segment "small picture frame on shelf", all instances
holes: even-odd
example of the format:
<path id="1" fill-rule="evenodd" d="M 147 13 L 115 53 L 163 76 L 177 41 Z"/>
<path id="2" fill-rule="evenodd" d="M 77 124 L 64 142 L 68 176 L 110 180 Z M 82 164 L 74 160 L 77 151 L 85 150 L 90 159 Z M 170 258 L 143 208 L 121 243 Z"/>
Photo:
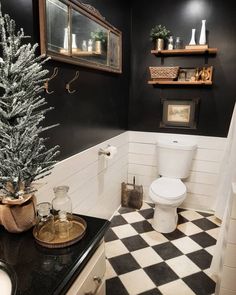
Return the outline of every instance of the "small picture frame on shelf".
<path id="1" fill-rule="evenodd" d="M 186 71 L 184 69 L 181 69 L 179 70 L 178 81 L 186 81 Z"/>
<path id="2" fill-rule="evenodd" d="M 179 72 L 178 79 L 178 81 L 195 81 L 196 79 L 196 68 L 181 68 Z"/>
<path id="3" fill-rule="evenodd" d="M 197 79 L 195 77 L 196 73 L 196 69 L 194 68 L 190 69 L 186 69 L 186 81 L 194 81 Z"/>
<path id="4" fill-rule="evenodd" d="M 197 121 L 197 119 L 196 121 L 198 111 L 199 99 L 197 98 L 193 98 L 195 99 L 162 99 L 162 120 L 160 124 L 160 127 L 167 128 L 177 128 L 196 129 Z"/>

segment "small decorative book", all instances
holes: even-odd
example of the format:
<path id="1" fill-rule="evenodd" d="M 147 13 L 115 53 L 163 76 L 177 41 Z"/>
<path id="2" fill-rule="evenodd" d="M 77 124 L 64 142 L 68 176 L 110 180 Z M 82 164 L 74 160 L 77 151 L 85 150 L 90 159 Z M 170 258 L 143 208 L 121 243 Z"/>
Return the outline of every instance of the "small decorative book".
<path id="1" fill-rule="evenodd" d="M 199 50 L 208 49 L 208 45 L 206 44 L 204 45 L 187 45 L 186 44 L 185 49 L 195 50 Z"/>

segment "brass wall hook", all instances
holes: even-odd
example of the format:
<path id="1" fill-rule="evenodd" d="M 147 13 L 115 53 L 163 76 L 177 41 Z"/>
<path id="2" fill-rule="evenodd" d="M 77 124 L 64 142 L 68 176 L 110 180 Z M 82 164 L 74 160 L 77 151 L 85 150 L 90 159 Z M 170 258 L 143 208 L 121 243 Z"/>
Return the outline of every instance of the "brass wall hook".
<path id="1" fill-rule="evenodd" d="M 55 67 L 53 71 L 53 74 L 46 80 L 44 84 L 44 88 L 47 94 L 51 94 L 55 92 L 53 91 L 49 91 L 49 81 L 56 77 L 58 74 L 58 67 Z"/>
<path id="2" fill-rule="evenodd" d="M 76 80 L 77 78 L 78 80 L 79 75 L 79 71 L 76 71 L 76 74 L 74 78 L 66 84 L 66 90 L 69 91 L 67 92 L 71 94 L 72 93 L 76 92 L 76 90 L 71 90 L 70 88 L 70 84 Z"/>

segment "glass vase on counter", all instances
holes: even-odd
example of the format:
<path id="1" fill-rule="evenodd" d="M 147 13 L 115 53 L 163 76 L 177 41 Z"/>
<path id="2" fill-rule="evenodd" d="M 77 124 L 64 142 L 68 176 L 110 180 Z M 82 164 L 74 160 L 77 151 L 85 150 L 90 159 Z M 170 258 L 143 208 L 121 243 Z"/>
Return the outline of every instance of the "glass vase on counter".
<path id="1" fill-rule="evenodd" d="M 55 220 L 55 229 L 59 236 L 59 237 L 64 238 L 68 238 L 69 236 L 69 231 L 73 225 L 72 220 L 72 203 L 70 198 L 68 195 L 69 187 L 67 186 L 58 186 L 53 188 L 54 193 L 55 197 L 52 201 L 52 210 Z"/>
<path id="2" fill-rule="evenodd" d="M 54 239 L 55 235 L 55 228 L 54 221 L 54 217 L 51 213 L 52 206 L 51 205 L 49 202 L 42 202 L 37 205 L 37 216 L 36 229 L 37 235 L 39 239 L 45 242 L 50 242 Z"/>

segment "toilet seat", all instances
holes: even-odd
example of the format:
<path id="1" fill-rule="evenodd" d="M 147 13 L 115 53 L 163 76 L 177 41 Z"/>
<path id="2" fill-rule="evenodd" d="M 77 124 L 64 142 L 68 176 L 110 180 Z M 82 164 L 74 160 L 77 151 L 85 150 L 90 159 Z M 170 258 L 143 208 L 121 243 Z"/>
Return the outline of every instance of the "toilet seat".
<path id="1" fill-rule="evenodd" d="M 150 187 L 150 196 L 153 200 L 154 202 L 161 198 L 161 199 L 169 201 L 175 201 L 185 196 L 186 192 L 186 187 L 183 182 L 179 179 L 169 178 L 165 177 L 161 177 L 152 182 L 152 183 Z"/>

